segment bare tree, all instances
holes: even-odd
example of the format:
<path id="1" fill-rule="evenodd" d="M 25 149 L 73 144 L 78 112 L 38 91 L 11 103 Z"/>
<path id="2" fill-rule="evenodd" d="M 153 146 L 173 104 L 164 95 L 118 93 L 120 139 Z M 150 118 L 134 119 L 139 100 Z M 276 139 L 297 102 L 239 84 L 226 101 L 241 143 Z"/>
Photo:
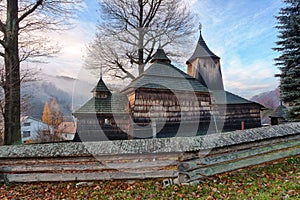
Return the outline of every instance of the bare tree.
<path id="1" fill-rule="evenodd" d="M 23 67 L 20 73 L 21 75 L 20 79 L 21 85 L 21 89 L 27 87 L 29 83 L 34 81 L 38 80 L 38 73 L 40 72 L 35 69 L 28 67 Z M 0 117 L 0 127 L 4 127 L 5 107 L 5 98 L 4 94 L 5 80 L 5 74 L 4 65 L 0 70 Z M 27 113 L 30 109 L 30 101 L 31 97 L 30 95 L 22 94 L 20 98 L 21 113 Z"/>
<path id="2" fill-rule="evenodd" d="M 40 127 L 36 130 L 34 131 L 37 133 L 36 137 L 33 142 L 36 143 L 41 143 L 52 142 L 54 141 L 53 137 L 54 137 L 52 132 L 51 129 L 52 129 L 49 125 L 48 129 L 46 129 L 42 127 Z"/>
<path id="3" fill-rule="evenodd" d="M 33 33 L 49 30 L 61 30 L 62 25 L 66 25 L 67 20 L 71 15 L 74 10 L 74 5 L 81 0 L 24 0 L 20 1 L 16 0 L 0 0 L 0 9 L 1 13 L 0 24 L 0 44 L 2 48 L 0 51 L 0 56 L 4 58 L 5 67 L 4 69 L 5 73 L 3 81 L 5 79 L 4 90 L 5 101 L 4 118 L 5 123 L 4 140 L 4 144 L 15 144 L 21 142 L 20 125 L 20 85 L 21 81 L 20 68 L 20 62 L 27 59 L 43 56 L 49 56 L 57 50 L 49 51 L 49 48 L 45 48 L 43 40 L 31 37 Z"/>
<path id="4" fill-rule="evenodd" d="M 101 14 L 101 18 L 95 40 L 88 46 L 88 53 L 86 61 L 86 68 L 93 70 L 99 68 L 100 64 L 111 76 L 123 79 L 134 79 L 136 75 L 143 73 L 146 64 L 150 61 L 153 56 L 155 48 L 159 46 L 164 47 L 168 45 L 172 45 L 185 43 L 194 31 L 194 16 L 190 10 L 184 4 L 184 0 L 99 0 Z"/>

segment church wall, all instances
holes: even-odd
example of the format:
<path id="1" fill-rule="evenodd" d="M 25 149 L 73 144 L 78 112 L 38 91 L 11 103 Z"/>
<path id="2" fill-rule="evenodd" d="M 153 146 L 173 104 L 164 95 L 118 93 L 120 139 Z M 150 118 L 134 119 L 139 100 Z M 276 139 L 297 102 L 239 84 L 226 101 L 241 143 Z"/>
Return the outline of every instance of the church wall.
<path id="1" fill-rule="evenodd" d="M 196 130 L 197 133 L 201 129 L 202 132 L 206 130 L 210 122 L 211 116 L 211 101 L 209 93 L 203 93 L 185 92 L 181 91 L 175 94 L 169 90 L 162 90 L 140 89 L 135 91 L 135 99 L 133 104 L 130 104 L 130 113 L 135 124 L 133 128 L 134 135 L 138 135 L 141 138 L 150 138 L 153 134 L 153 121 L 155 121 L 155 125 L 158 131 L 158 137 L 172 137 L 176 135 L 179 127 L 186 132 L 186 136 L 188 136 L 190 127 L 195 128 L 195 123 L 199 123 L 199 130 Z M 194 134 L 195 131 L 190 131 Z"/>
<path id="2" fill-rule="evenodd" d="M 191 72 L 193 77 L 195 77 L 201 83 L 207 87 L 212 90 L 224 90 L 222 75 L 220 65 L 220 63 L 218 59 L 206 58 L 197 58 L 199 59 L 195 59 L 192 63 L 192 66 L 193 70 L 190 69 L 190 73 Z"/>
<path id="3" fill-rule="evenodd" d="M 82 141 L 92 141 L 115 140 L 124 140 L 128 139 L 127 131 L 129 130 L 128 116 L 123 114 L 119 115 L 115 114 L 114 116 L 110 114 L 101 114 L 97 116 L 96 114 L 85 114 L 87 115 L 82 114 L 77 116 L 77 132 Z"/>
<path id="4" fill-rule="evenodd" d="M 252 103 L 254 104 L 231 104 L 224 106 L 226 105 L 216 105 L 214 109 L 216 114 L 216 117 L 219 122 L 222 122 L 221 127 L 223 131 L 228 131 L 241 130 L 242 128 L 242 121 L 244 124 L 244 128 L 247 129 L 261 127 L 261 120 L 260 109 L 261 109 L 259 105 Z"/>

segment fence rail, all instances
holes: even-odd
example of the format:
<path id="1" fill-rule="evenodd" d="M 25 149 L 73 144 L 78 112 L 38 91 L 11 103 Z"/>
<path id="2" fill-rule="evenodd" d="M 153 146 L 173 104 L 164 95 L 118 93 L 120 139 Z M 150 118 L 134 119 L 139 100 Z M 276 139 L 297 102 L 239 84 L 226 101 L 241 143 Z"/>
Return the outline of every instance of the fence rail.
<path id="1" fill-rule="evenodd" d="M 178 178 L 180 183 L 188 183 L 201 180 L 203 178 L 221 173 L 231 171 L 272 161 L 279 159 L 293 156 L 300 155 L 300 137 L 299 135 L 296 137 L 290 137 L 280 141 L 264 141 L 263 143 L 253 144 L 254 147 L 250 148 L 248 145 L 241 146 L 237 149 L 234 145 L 230 148 L 227 148 L 228 152 L 224 152 L 221 148 L 222 153 L 212 152 L 208 155 L 204 157 L 201 156 L 201 152 L 194 153 L 192 157 L 189 153 L 180 157 L 181 161 L 178 166 L 179 177 Z M 195 156 L 196 153 L 200 156 Z"/>
<path id="2" fill-rule="evenodd" d="M 175 138 L 140 140 L 124 141 L 115 141 L 84 143 L 66 143 L 35 145 L 7 146 L 0 147 L 0 182 L 33 182 L 44 181 L 48 182 L 67 181 L 87 181 L 104 180 L 127 179 L 166 178 L 176 179 L 180 183 L 189 183 L 200 180 L 209 176 L 250 166 L 259 164 L 270 161 L 300 154 L 300 123 L 294 123 L 285 125 L 241 131 L 186 138 Z"/>

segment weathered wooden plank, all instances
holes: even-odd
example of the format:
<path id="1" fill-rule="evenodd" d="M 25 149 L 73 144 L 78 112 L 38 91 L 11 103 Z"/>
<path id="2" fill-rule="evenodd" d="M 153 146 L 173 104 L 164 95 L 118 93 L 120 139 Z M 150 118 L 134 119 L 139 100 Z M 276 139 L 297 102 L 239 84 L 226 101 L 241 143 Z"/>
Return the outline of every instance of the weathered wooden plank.
<path id="1" fill-rule="evenodd" d="M 279 143 L 250 149 L 242 150 L 236 152 L 228 153 L 222 155 L 212 156 L 208 155 L 205 157 L 200 157 L 189 162 L 184 162 L 179 165 L 181 171 L 190 171 L 203 166 L 207 165 L 211 166 L 216 164 L 218 165 L 223 163 L 224 162 L 233 162 L 237 160 L 249 157 L 256 156 L 263 154 L 266 154 L 270 152 L 287 149 L 288 148 L 300 146 L 300 140 L 295 140 L 297 141 L 283 142 Z"/>
<path id="2" fill-rule="evenodd" d="M 216 174 L 234 170 L 242 168 L 260 164 L 267 162 L 293 156 L 300 155 L 300 146 L 284 150 L 282 149 L 278 151 L 267 154 L 262 154 L 258 156 L 252 157 L 242 160 L 232 163 L 228 163 L 228 165 L 223 166 L 223 164 L 209 168 L 203 173 L 201 173 L 207 175 L 205 176 L 210 176 Z"/>
<path id="3" fill-rule="evenodd" d="M 5 166 L 10 167 L 10 171 L 16 173 L 33 172 L 37 172 L 64 171 L 93 171 L 117 170 L 121 171 L 126 170 L 142 170 L 146 171 L 161 170 L 167 167 L 173 166 L 173 169 L 178 164 L 177 159 L 177 154 L 169 153 L 171 154 L 153 154 L 131 155 L 106 156 L 102 156 L 95 158 L 91 157 L 67 158 L 69 157 L 55 158 L 42 158 L 20 159 L 10 159 L 5 162 L 0 164 L 0 167 Z"/>
<path id="4" fill-rule="evenodd" d="M 194 170 L 190 172 L 179 173 L 179 179 L 181 183 L 190 181 L 190 179 L 193 180 L 200 179 L 206 176 L 210 176 L 218 174 L 235 170 L 264 163 L 267 162 L 284 158 L 297 155 L 300 155 L 300 146 L 296 147 L 295 147 L 287 149 L 275 151 L 267 154 L 262 154 L 257 156 L 251 157 L 236 161 L 233 162 L 221 163 L 218 165 L 212 166 L 208 166 Z"/>
<path id="5" fill-rule="evenodd" d="M 83 157 L 77 156 L 79 157 L 52 157 L 32 158 L 1 158 L 0 161 L 0 166 L 3 165 L 11 165 L 26 164 L 30 165 L 39 164 L 66 164 L 70 163 L 69 164 L 75 163 L 73 164 L 80 163 L 96 163 L 101 162 L 95 158 L 95 157 L 90 156 L 88 157 Z"/>
<path id="6" fill-rule="evenodd" d="M 83 173 L 62 174 L 52 173 L 41 173 L 19 174 L 7 174 L 5 179 L 9 182 L 16 182 L 20 183 L 25 182 L 46 182 L 69 181 L 85 181 L 108 180 L 136 179 L 159 178 L 174 178 L 178 176 L 177 171 L 171 170 L 164 170 L 158 171 L 139 173 L 119 172 L 105 172 Z"/>
<path id="7" fill-rule="evenodd" d="M 178 162 L 174 161 L 155 161 L 151 162 L 140 162 L 120 163 L 122 162 L 116 163 L 101 163 L 95 164 L 97 163 L 91 164 L 80 163 L 74 164 L 59 164 L 61 165 L 46 164 L 24 165 L 25 164 L 5 166 L 8 168 L 8 172 L 12 173 L 13 172 L 22 173 L 27 172 L 49 172 L 54 171 L 52 172 L 59 171 L 95 171 L 122 170 L 144 170 L 153 171 L 154 169 L 158 170 L 165 167 L 176 166 L 177 166 Z"/>
<path id="8" fill-rule="evenodd" d="M 226 153 L 236 152 L 239 151 L 247 149 L 251 149 L 279 143 L 283 143 L 291 141 L 300 140 L 300 134 L 296 135 L 294 135 L 286 137 L 281 137 L 265 140 L 258 141 L 256 142 L 252 142 L 241 144 L 234 145 L 221 147 L 222 148 L 217 148 L 209 150 L 203 150 L 191 152 L 187 152 L 183 153 L 179 156 L 179 161 L 181 161 L 182 162 L 204 157 L 206 155 L 222 155 Z"/>
<path id="9" fill-rule="evenodd" d="M 179 157 L 180 153 L 174 152 L 168 152 L 164 153 L 153 153 L 135 154 L 127 154 L 110 156 L 104 155 L 99 156 L 95 156 L 96 159 L 100 161 L 111 161 L 130 160 L 141 160 L 139 161 L 146 160 L 178 160 L 178 155 Z"/>

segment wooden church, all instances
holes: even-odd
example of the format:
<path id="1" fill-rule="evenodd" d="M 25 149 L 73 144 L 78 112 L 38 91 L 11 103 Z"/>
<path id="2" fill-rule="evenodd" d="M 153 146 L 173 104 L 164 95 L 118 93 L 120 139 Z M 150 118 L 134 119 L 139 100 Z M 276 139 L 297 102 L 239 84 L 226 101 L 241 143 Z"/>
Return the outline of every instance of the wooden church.
<path id="1" fill-rule="evenodd" d="M 230 131 L 242 129 L 248 129 L 262 126 L 261 125 L 261 111 L 264 107 L 258 103 L 250 101 L 224 90 L 220 61 L 220 57 L 216 56 L 208 47 L 205 41 L 202 36 L 201 25 L 200 26 L 200 36 L 195 50 L 193 54 L 190 59 L 186 62 L 187 66 L 187 73 L 196 79 L 202 84 L 207 87 L 210 92 L 212 107 L 212 112 L 215 119 L 217 123 L 216 128 L 217 126 L 218 131 Z"/>
<path id="2" fill-rule="evenodd" d="M 247 100 L 224 90 L 220 61 L 220 58 L 213 53 L 208 47 L 205 42 L 200 31 L 200 36 L 195 50 L 190 59 L 186 62 L 187 66 L 187 74 L 173 65 L 165 53 L 163 49 L 159 48 L 152 59 L 150 67 L 145 72 L 135 79 L 124 89 L 119 93 L 111 93 L 101 78 L 92 92 L 94 97 L 75 112 L 74 115 L 77 119 L 77 134 L 74 140 L 88 141 L 111 140 L 137 139 L 171 137 L 179 136 L 183 137 L 188 136 L 193 136 L 228 131 L 260 127 L 261 123 L 260 111 L 264 107 L 259 104 Z"/>

